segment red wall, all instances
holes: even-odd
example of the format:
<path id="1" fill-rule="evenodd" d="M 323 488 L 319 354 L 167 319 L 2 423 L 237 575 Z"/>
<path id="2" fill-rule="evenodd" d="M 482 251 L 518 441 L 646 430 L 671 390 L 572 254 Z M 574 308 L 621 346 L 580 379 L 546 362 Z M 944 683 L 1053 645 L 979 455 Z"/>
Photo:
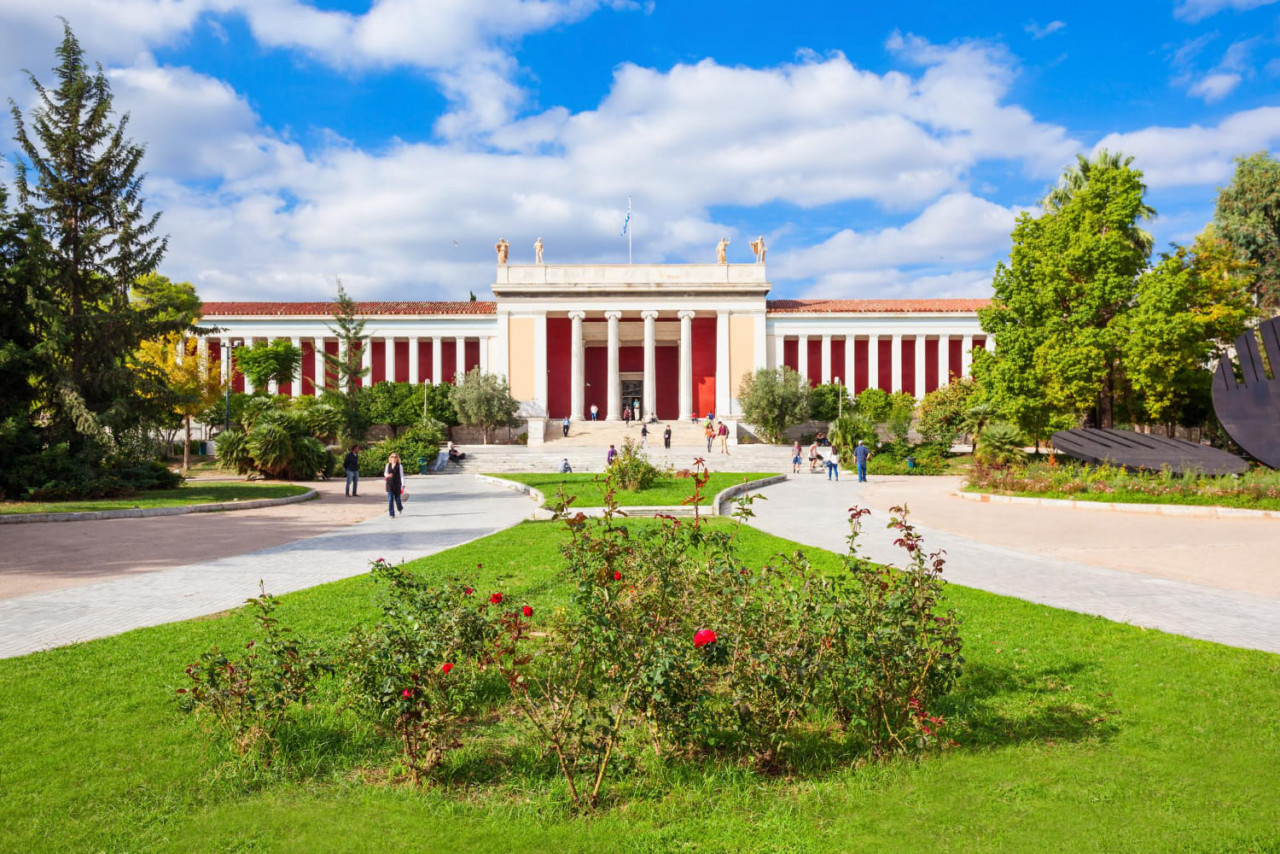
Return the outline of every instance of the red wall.
<path id="1" fill-rule="evenodd" d="M 578 418 L 583 413 L 571 413 L 571 393 L 572 321 L 568 318 L 556 318 L 548 317 L 547 321 L 546 360 L 547 364 L 548 402 L 548 415 L 552 418 L 559 419 L 571 414 Z"/>
<path id="2" fill-rule="evenodd" d="M 394 342 L 394 374 L 393 381 L 400 382 L 409 382 L 409 352 L 411 344 L 408 340 Z"/>
<path id="3" fill-rule="evenodd" d="M 926 372 L 925 383 L 925 389 L 926 393 L 936 390 L 938 386 L 938 374 L 939 362 L 938 357 L 939 341 L 935 339 L 928 339 L 925 346 L 925 368 Z"/>
<path id="4" fill-rule="evenodd" d="M 372 349 L 372 363 L 371 372 L 368 376 L 370 384 L 374 384 L 386 381 L 386 374 L 385 369 L 386 359 L 385 352 L 386 348 L 384 339 L 375 339 L 371 341 Z"/>
<path id="5" fill-rule="evenodd" d="M 456 369 L 456 345 L 454 339 L 449 338 L 442 341 L 442 382 L 447 383 L 452 383 L 455 381 Z"/>
<path id="6" fill-rule="evenodd" d="M 433 349 L 430 339 L 419 339 L 419 382 L 431 382 L 433 377 L 432 366 L 432 353 Z"/>
<path id="7" fill-rule="evenodd" d="M 598 409 L 598 420 L 605 420 L 608 416 L 608 387 L 607 383 L 608 351 L 606 346 L 589 346 L 584 348 L 584 377 L 586 385 L 584 389 L 584 417 L 590 419 L 590 407 L 594 404 Z"/>
<path id="8" fill-rule="evenodd" d="M 917 355 L 916 348 L 918 340 L 912 337 L 903 339 L 902 344 L 902 391 L 915 395 L 915 368 Z"/>
<path id="9" fill-rule="evenodd" d="M 478 339 L 464 341 L 464 372 L 468 373 L 479 366 L 480 362 L 480 343 Z"/>
<path id="10" fill-rule="evenodd" d="M 784 356 L 783 365 L 797 371 L 799 362 L 798 355 L 798 339 L 784 339 L 784 343 L 783 350 Z"/>
<path id="11" fill-rule="evenodd" d="M 963 348 L 963 340 L 956 337 L 950 339 L 948 346 L 949 350 L 949 356 L 948 371 L 951 378 L 961 377 Z"/>
<path id="12" fill-rule="evenodd" d="M 692 321 L 692 351 L 693 401 L 694 413 L 681 413 L 681 415 L 696 414 L 701 417 L 715 409 L 716 335 L 716 317 L 702 318 L 694 317 Z"/>
<path id="13" fill-rule="evenodd" d="M 854 383 L 855 395 L 865 390 L 869 384 L 869 366 L 868 361 L 869 339 L 855 340 L 855 374 Z"/>
<path id="14" fill-rule="evenodd" d="M 831 366 L 833 381 L 836 376 L 840 377 L 842 385 L 848 386 L 852 378 L 845 376 L 845 363 L 846 343 L 845 339 L 841 338 L 832 340 L 831 351 Z"/>
<path id="15" fill-rule="evenodd" d="M 812 336 L 807 341 L 808 361 L 807 370 L 809 383 L 811 387 L 821 384 L 821 365 L 822 341 L 820 337 Z"/>
<path id="16" fill-rule="evenodd" d="M 655 350 L 655 373 L 657 380 L 657 414 L 660 420 L 679 420 L 679 346 L 657 346 Z"/>
<path id="17" fill-rule="evenodd" d="M 326 361 L 325 372 L 325 388 L 330 389 L 337 389 L 338 379 L 336 370 L 334 366 Z M 333 341 L 326 341 L 324 345 L 324 352 L 328 355 L 336 359 L 339 354 L 339 343 L 334 339 Z"/>
<path id="18" fill-rule="evenodd" d="M 315 396 L 315 350 L 313 341 L 303 340 L 301 348 L 303 353 L 303 361 L 301 370 L 302 378 L 302 395 L 307 396 Z"/>
<path id="19" fill-rule="evenodd" d="M 887 391 L 892 391 L 892 365 L 891 361 L 892 351 L 892 338 L 886 336 L 879 339 L 878 346 L 878 387 Z"/>

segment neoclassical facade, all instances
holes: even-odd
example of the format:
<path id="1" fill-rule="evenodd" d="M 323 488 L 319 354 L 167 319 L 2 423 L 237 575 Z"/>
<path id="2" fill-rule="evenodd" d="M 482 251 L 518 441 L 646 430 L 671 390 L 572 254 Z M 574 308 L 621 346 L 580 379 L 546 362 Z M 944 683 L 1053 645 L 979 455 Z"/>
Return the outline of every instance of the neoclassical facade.
<path id="1" fill-rule="evenodd" d="M 583 419 L 595 408 L 601 419 L 619 419 L 624 406 L 639 403 L 642 412 L 666 421 L 714 412 L 728 419 L 740 414 L 737 393 L 743 378 L 759 368 L 788 365 L 814 384 L 839 381 L 857 394 L 870 387 L 921 395 L 969 372 L 972 350 L 989 345 L 975 315 L 986 299 L 896 300 L 771 300 L 765 264 L 606 265 L 497 265 L 492 302 L 360 302 L 367 337 L 360 356 L 370 370 L 364 382 L 452 382 L 473 367 L 506 376 L 525 416 Z M 296 396 L 318 394 L 337 380 L 326 371 L 324 354 L 339 355 L 339 342 L 331 330 L 333 304 L 325 302 L 206 302 L 203 323 L 220 330 L 200 342 L 201 352 L 243 391 L 246 379 L 234 369 L 233 347 L 257 340 L 290 339 L 305 355 L 294 381 L 272 391 Z"/>

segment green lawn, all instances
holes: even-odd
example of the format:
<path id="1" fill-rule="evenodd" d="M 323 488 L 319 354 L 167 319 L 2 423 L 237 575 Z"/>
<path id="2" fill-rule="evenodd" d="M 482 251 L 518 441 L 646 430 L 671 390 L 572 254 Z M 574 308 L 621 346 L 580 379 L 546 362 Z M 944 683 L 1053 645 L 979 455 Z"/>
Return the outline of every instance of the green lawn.
<path id="1" fill-rule="evenodd" d="M 1120 490 L 1110 493 L 1095 493 L 1085 492 L 1071 493 L 1051 490 L 999 492 L 966 485 L 963 489 L 967 492 L 1001 494 L 1025 497 L 1112 503 L 1159 504 L 1202 506 L 1215 506 L 1264 510 L 1280 510 L 1280 499 L 1276 499 L 1243 495 L 1205 495 L 1172 493 L 1160 495 L 1132 491 Z"/>
<path id="2" fill-rule="evenodd" d="M 603 474 L 497 474 L 493 476 L 525 484 L 540 490 L 549 502 L 554 501 L 562 486 L 566 495 L 578 497 L 573 507 L 586 508 L 603 506 Z M 660 480 L 650 488 L 640 491 L 616 490 L 615 497 L 619 506 L 680 506 L 693 493 L 693 480 L 689 478 L 673 478 Z M 744 479 L 753 480 L 771 476 L 776 473 L 722 473 L 712 473 L 704 488 L 700 506 L 708 505 L 720 491 L 741 483 Z"/>
<path id="3" fill-rule="evenodd" d="M 468 749 L 451 755 L 452 787 L 386 786 L 375 772 L 395 749 L 332 717 L 326 702 L 303 714 L 298 732 L 286 742 L 287 770 L 250 780 L 229 771 L 198 727 L 176 711 L 173 690 L 183 684 L 182 667 L 210 643 L 239 649 L 252 625 L 242 610 L 0 662 L 0 851 L 284 851 L 639 852 L 1062 851 L 1276 851 L 1280 834 L 1280 656 L 1190 640 L 967 589 L 950 589 L 965 619 L 965 676 L 943 712 L 959 747 L 920 759 L 766 780 L 731 765 L 696 765 L 632 771 L 611 785 L 612 804 L 593 817 L 574 816 L 566 809 L 555 772 L 512 755 L 484 762 Z M 462 573 L 482 592 L 494 589 L 543 609 L 565 604 L 571 593 L 556 572 L 563 529 L 555 523 L 526 524 L 415 563 L 416 569 L 440 577 Z M 353 623 L 375 615 L 373 585 L 363 576 L 285 596 L 276 614 L 300 633 L 335 645 Z M 755 561 L 795 545 L 748 529 L 739 535 L 746 556 Z M 835 556 L 810 549 L 815 562 L 834 568 Z"/>
<path id="4" fill-rule="evenodd" d="M 0 514 L 65 513 L 140 508 L 154 508 L 287 497 L 304 493 L 308 488 L 292 484 L 272 483 L 223 483 L 187 482 L 176 489 L 142 491 L 124 498 L 58 502 L 0 502 Z"/>

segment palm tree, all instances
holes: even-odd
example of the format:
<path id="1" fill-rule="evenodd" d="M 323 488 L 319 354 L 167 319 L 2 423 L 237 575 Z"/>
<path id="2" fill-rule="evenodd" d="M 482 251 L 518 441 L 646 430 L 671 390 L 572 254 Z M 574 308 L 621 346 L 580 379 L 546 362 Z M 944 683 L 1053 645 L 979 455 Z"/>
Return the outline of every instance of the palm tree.
<path id="1" fill-rule="evenodd" d="M 998 415 L 997 410 L 992 404 L 983 402 L 971 406 L 965 413 L 962 425 L 964 431 L 972 436 L 972 450 L 976 456 L 979 442 L 979 435 L 990 421 Z"/>
<path id="2" fill-rule="evenodd" d="M 1023 449 L 1024 436 L 1016 426 L 1002 422 L 993 422 L 982 431 L 983 451 L 978 462 L 988 465 L 1003 467 L 1013 465 L 1026 459 Z"/>
<path id="3" fill-rule="evenodd" d="M 1134 156 L 1127 156 L 1120 152 L 1112 152 L 1104 148 L 1098 151 L 1092 160 L 1081 154 L 1077 155 L 1077 163 L 1065 170 L 1054 187 L 1041 202 L 1042 209 L 1047 213 L 1057 213 L 1082 190 L 1086 187 L 1092 175 L 1105 170 L 1128 168 L 1134 160 Z M 1145 255 L 1150 255 L 1154 245 L 1154 239 L 1150 233 L 1141 229 L 1134 229 L 1131 237 L 1135 246 L 1143 251 Z M 1144 202 L 1139 212 L 1139 217 L 1144 220 L 1151 220 L 1157 212 Z"/>

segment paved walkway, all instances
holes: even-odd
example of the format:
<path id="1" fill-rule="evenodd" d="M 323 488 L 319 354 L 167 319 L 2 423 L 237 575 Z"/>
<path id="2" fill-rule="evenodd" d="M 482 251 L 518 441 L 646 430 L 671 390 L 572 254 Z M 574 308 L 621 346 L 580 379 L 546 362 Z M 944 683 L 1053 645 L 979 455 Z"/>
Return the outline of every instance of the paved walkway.
<path id="1" fill-rule="evenodd" d="M 409 478 L 410 499 L 403 514 L 393 520 L 385 514 L 320 535 L 235 556 L 0 601 L 0 657 L 11 657 L 66 644 L 116 634 L 133 629 L 196 617 L 235 607 L 257 593 L 260 578 L 270 593 L 281 594 L 364 573 L 373 557 L 397 561 L 433 554 L 505 528 L 529 517 L 532 510 L 528 497 L 462 477 L 416 478 Z M 189 520 L 210 521 L 212 517 L 170 517 L 153 520 L 117 520 L 106 524 Z M 86 522 L 31 527 L 65 529 Z"/>
<path id="2" fill-rule="evenodd" d="M 1110 514 L 1017 506 L 1021 529 L 1004 515 L 989 511 L 1013 507 L 970 503 L 957 498 L 949 499 L 975 513 L 958 534 L 944 491 L 953 487 L 942 479 L 922 478 L 883 479 L 863 486 L 851 478 L 828 484 L 823 477 L 800 477 L 760 490 L 769 500 L 756 503 L 754 524 L 766 532 L 839 553 L 846 551 L 847 509 L 856 504 L 872 508 L 872 516 L 865 517 L 859 549 L 872 560 L 901 564 L 905 553 L 892 545 L 893 533 L 887 530 L 888 508 L 914 490 L 936 491 L 932 501 L 911 501 L 913 519 L 930 551 L 944 548 L 948 556 L 944 577 L 951 582 L 1061 608 L 1229 645 L 1280 652 L 1280 598 L 1118 569 L 1079 559 L 1106 555 L 1107 543 L 1095 541 L 1071 560 L 1054 554 L 1072 542 L 1075 525 Z M 1188 530 L 1188 520 L 1149 517 L 1168 526 L 1158 531 L 1168 548 L 1185 551 L 1183 559 L 1210 569 L 1223 565 L 1219 548 L 1234 549 L 1238 543 L 1204 536 L 1198 527 Z M 1122 554 L 1133 550 L 1133 543 L 1122 530 L 1133 526 L 1135 517 L 1125 513 L 1111 533 L 1111 549 Z M 1277 552 L 1253 547 L 1249 564 L 1257 573 L 1275 573 Z M 1273 537 L 1280 528 L 1275 520 L 1256 520 L 1271 527 L 1257 531 Z M 1193 520 L 1223 531 L 1228 520 Z"/>

